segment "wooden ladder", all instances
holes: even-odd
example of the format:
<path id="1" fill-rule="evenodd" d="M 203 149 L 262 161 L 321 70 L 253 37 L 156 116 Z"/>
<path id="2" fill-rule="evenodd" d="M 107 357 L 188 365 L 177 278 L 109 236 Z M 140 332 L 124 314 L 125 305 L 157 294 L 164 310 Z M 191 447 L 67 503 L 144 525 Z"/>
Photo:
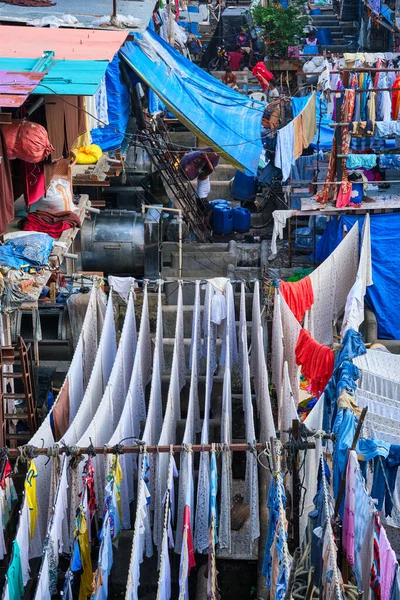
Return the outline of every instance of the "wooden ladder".
<path id="1" fill-rule="evenodd" d="M 9 441 L 12 446 L 16 440 L 27 441 L 33 436 L 37 429 L 37 420 L 34 396 L 33 371 L 30 353 L 30 344 L 28 347 L 20 335 L 16 346 L 4 346 L 0 347 L 0 374 L 1 383 L 0 388 L 1 402 L 0 415 L 1 421 L 0 432 L 3 448 Z M 22 380 L 24 392 L 16 393 L 7 391 L 7 386 L 10 380 Z M 29 431 L 21 433 L 10 431 L 10 426 L 12 421 L 22 421 L 27 423 Z M 9 402 L 14 403 L 19 400 L 25 400 L 24 412 L 13 412 Z M 5 364 L 15 366 L 15 360 L 19 358 L 20 364 L 20 372 L 7 372 L 4 368 Z"/>

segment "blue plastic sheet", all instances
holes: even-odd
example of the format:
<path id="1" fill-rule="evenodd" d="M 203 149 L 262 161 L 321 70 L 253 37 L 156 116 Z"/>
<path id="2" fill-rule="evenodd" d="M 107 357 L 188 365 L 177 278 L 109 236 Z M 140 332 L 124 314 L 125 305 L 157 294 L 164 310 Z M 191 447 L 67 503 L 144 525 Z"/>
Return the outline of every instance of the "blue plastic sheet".
<path id="1" fill-rule="evenodd" d="M 332 117 L 327 115 L 327 105 L 325 101 L 321 99 L 321 94 L 317 92 L 316 105 L 316 111 L 317 131 L 313 142 L 310 146 L 317 148 L 319 131 L 320 128 L 320 135 L 319 150 L 330 150 L 332 146 L 333 136 L 334 129 L 328 125 L 333 122 Z M 293 117 L 297 116 L 305 106 L 311 96 L 307 96 L 303 97 L 292 97 L 292 105 Z M 320 117 L 322 112 L 322 118 Z"/>
<path id="2" fill-rule="evenodd" d="M 208 74 L 183 56 L 158 36 L 148 29 L 144 37 L 138 33 L 134 34 L 135 41 L 126 43 L 121 50 L 122 56 L 132 68 L 159 97 L 171 112 L 193 132 L 209 145 L 215 149 L 234 166 L 252 175 L 256 174 L 262 149 L 261 140 L 261 122 L 265 107 L 262 103 L 243 96 Z M 149 51 L 145 50 L 144 40 Z"/>
<path id="3" fill-rule="evenodd" d="M 109 125 L 102 128 L 98 128 L 91 131 L 92 139 L 92 143 L 100 146 L 104 152 L 120 148 L 124 139 L 128 123 L 130 112 L 130 101 L 129 92 L 121 77 L 119 67 L 120 59 L 117 54 L 107 68 L 106 73 L 106 82 L 108 109 L 108 115 Z"/>
<path id="4" fill-rule="evenodd" d="M 399 292 L 400 270 L 400 213 L 382 214 L 370 215 L 372 267 L 372 277 L 374 285 L 367 287 L 366 300 L 368 305 L 376 315 L 378 326 L 378 335 L 380 339 L 400 339 L 400 296 Z M 336 237 L 332 236 L 324 241 L 325 253 L 330 254 L 341 241 L 342 224 L 349 229 L 354 225 L 355 221 L 359 220 L 359 230 L 361 235 L 364 216 L 343 215 L 340 219 Z"/>
<path id="5" fill-rule="evenodd" d="M 53 245 L 53 241 L 52 237 L 45 233 L 38 233 L 29 235 L 17 237 L 8 241 L 2 246 L 0 246 L 0 265 L 4 265 L 18 269 L 23 269 L 29 267 L 41 267 L 47 265 L 50 253 Z"/>

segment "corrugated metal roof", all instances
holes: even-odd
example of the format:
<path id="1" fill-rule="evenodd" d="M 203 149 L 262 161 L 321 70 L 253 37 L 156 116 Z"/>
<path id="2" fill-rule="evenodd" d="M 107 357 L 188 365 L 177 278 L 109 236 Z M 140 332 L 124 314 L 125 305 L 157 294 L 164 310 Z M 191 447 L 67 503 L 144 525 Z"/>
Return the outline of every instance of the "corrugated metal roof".
<path id="1" fill-rule="evenodd" d="M 47 73 L 40 73 L 43 77 L 42 82 L 33 90 L 33 94 L 47 95 L 52 94 L 89 96 L 94 95 L 97 90 L 108 65 L 108 61 L 80 61 L 52 61 L 51 66 Z M 37 60 L 33 59 L 0 58 L 0 70 L 25 72 L 29 74 L 37 64 Z"/>
<path id="2" fill-rule="evenodd" d="M 56 60 L 94 60 L 99 61 L 106 60 L 111 61 L 125 41 L 128 34 L 128 31 L 104 31 L 94 30 L 23 27 L 2 25 L 0 29 L 0 56 L 10 58 L 39 58 L 44 51 L 54 51 Z"/>
<path id="3" fill-rule="evenodd" d="M 44 77 L 44 73 L 29 72 L 18 72 L 4 71 L 0 70 L 0 107 L 12 108 L 16 108 L 22 105 L 28 96 L 37 86 Z"/>
<path id="4" fill-rule="evenodd" d="M 40 19 L 51 16 L 61 17 L 65 14 L 72 14 L 78 19 L 79 23 L 78 27 L 87 27 L 104 30 L 104 29 L 98 26 L 93 26 L 93 21 L 105 15 L 110 15 L 112 11 L 112 0 L 90 0 L 86 4 L 79 0 L 57 0 L 55 7 L 29 7 L 13 6 L 5 3 L 0 0 L 0 20 L 7 21 L 28 23 L 33 20 Z M 143 22 L 143 27 L 146 28 L 152 15 L 155 4 L 155 0 L 146 0 L 142 1 L 134 0 L 117 0 L 117 13 L 123 15 L 131 15 Z M 129 26 L 128 30 L 136 29 Z"/>

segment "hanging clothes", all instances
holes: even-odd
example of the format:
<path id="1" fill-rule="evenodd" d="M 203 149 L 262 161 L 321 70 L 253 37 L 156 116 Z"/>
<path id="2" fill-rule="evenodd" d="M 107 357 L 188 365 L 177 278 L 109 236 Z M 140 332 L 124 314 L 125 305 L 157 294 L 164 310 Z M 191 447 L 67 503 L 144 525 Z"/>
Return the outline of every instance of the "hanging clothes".
<path id="1" fill-rule="evenodd" d="M 37 478 L 38 476 L 36 466 L 32 459 L 29 463 L 24 486 L 25 493 L 29 510 L 29 526 L 30 536 L 31 540 L 34 537 L 36 525 L 36 521 L 38 513 L 37 496 L 36 491 L 37 487 Z"/>
<path id="2" fill-rule="evenodd" d="M 211 453 L 210 474 L 210 496 L 209 503 L 210 507 L 209 524 L 209 537 L 208 560 L 207 587 L 207 596 L 209 600 L 220 600 L 217 577 L 218 574 L 216 564 L 216 545 L 218 542 L 218 535 L 217 531 L 218 525 L 218 512 L 217 505 L 218 483 L 218 473 L 217 468 L 215 444 L 213 444 Z"/>
<path id="3" fill-rule="evenodd" d="M 0 126 L 0 216 L 0 235 L 3 235 L 6 231 L 8 223 L 14 218 L 14 197 L 10 161 L 8 155 L 3 131 Z"/>
<path id="4" fill-rule="evenodd" d="M 184 347 L 183 314 L 182 282 L 179 280 L 177 308 L 177 315 L 174 346 L 167 406 L 160 436 L 158 443 L 160 445 L 175 443 L 176 437 L 176 425 L 177 421 L 180 417 L 180 394 L 182 389 L 186 382 L 186 368 Z M 162 501 L 167 487 L 168 469 L 168 455 L 161 453 L 156 457 L 156 490 L 154 507 L 155 509 L 153 533 L 154 541 L 160 553 L 162 539 L 163 511 Z"/>
<path id="5" fill-rule="evenodd" d="M 394 82 L 392 87 L 394 88 L 392 92 L 392 119 L 393 121 L 397 121 L 399 120 L 400 104 L 400 74 L 397 74 Z"/>
<path id="6" fill-rule="evenodd" d="M 195 288 L 195 297 L 193 309 L 192 336 L 191 375 L 188 407 L 183 442 L 184 447 L 188 447 L 196 441 L 195 436 L 201 429 L 198 393 L 198 379 L 200 368 L 201 338 L 200 319 L 200 281 L 196 281 Z M 193 464 L 193 460 L 189 461 L 189 455 L 190 450 L 181 452 L 180 463 L 180 474 L 179 481 L 177 530 L 175 544 L 175 552 L 180 553 L 181 551 L 184 511 L 187 505 L 187 491 L 188 479 L 193 479 L 193 474 L 189 469 L 189 464 Z M 194 516 L 194 493 L 189 506 L 191 515 Z"/>
<path id="7" fill-rule="evenodd" d="M 336 171 L 337 167 L 337 149 L 336 136 L 334 136 L 326 178 L 326 183 L 314 198 L 320 203 L 325 204 L 332 198 L 335 191 L 335 186 L 328 183 L 336 181 L 337 175 Z M 353 116 L 355 101 L 355 90 L 346 89 L 344 94 L 343 101 L 341 108 L 341 123 L 350 123 Z M 342 154 L 347 156 L 349 152 L 351 138 L 348 127 L 342 127 Z M 345 193 L 350 185 L 347 178 L 346 159 L 342 159 L 342 163 L 343 175 L 342 180 L 344 187 Z"/>
<path id="8" fill-rule="evenodd" d="M 8 596 L 9 600 L 22 600 L 24 593 L 24 588 L 22 574 L 20 555 L 20 549 L 18 544 L 15 539 L 13 543 L 12 559 L 7 571 L 7 587 L 6 594 L 8 591 Z"/>
<path id="9" fill-rule="evenodd" d="M 323 392 L 328 382 L 332 375 L 334 367 L 334 358 L 332 350 L 328 347 L 320 344 L 313 339 L 307 330 L 301 329 L 296 348 L 296 364 L 301 365 L 303 375 L 310 384 L 312 393 L 317 396 Z"/>
<path id="10" fill-rule="evenodd" d="M 179 600 L 189 600 L 189 577 L 191 569 L 196 566 L 192 534 L 193 528 L 192 523 L 193 515 L 191 509 L 193 505 L 193 497 L 194 493 L 193 484 L 193 452 L 189 449 L 187 456 L 187 471 L 188 473 L 186 489 L 186 499 L 183 516 L 182 533 L 182 544 L 180 565 L 179 574 Z"/>
<path id="11" fill-rule="evenodd" d="M 300 280 L 295 282 L 289 282 L 279 281 L 279 289 L 283 297 L 296 318 L 300 324 L 303 322 L 305 312 L 311 308 L 314 302 L 314 296 L 311 279 L 307 276 Z"/>
<path id="12" fill-rule="evenodd" d="M 215 293 L 214 287 L 208 281 L 206 289 L 206 293 L 204 302 L 203 323 L 203 334 L 204 338 L 203 355 L 206 360 L 206 375 L 204 409 L 204 416 L 201 434 L 201 444 L 209 444 L 209 424 L 211 405 L 211 397 L 213 382 L 213 377 L 216 366 L 216 325 L 211 321 L 212 305 L 212 299 Z M 200 458 L 196 504 L 196 516 L 195 521 L 194 544 L 196 551 L 202 553 L 207 550 L 209 543 L 208 529 L 209 521 L 210 481 L 210 459 L 209 452 L 200 452 Z"/>
<path id="13" fill-rule="evenodd" d="M 169 549 L 174 548 L 174 542 L 172 528 L 175 510 L 174 487 L 174 478 L 178 478 L 178 472 L 172 451 L 169 457 L 168 478 L 167 489 L 163 501 L 165 513 L 164 514 L 164 521 L 162 543 L 161 547 L 159 575 L 156 600 L 170 600 L 171 596 L 171 568 L 169 554 Z"/>
<path id="14" fill-rule="evenodd" d="M 146 482 L 149 469 L 149 464 L 146 450 L 144 449 L 142 460 L 142 467 L 140 476 L 136 511 L 134 532 L 132 542 L 132 548 L 126 590 L 126 600 L 138 600 L 138 590 L 140 583 L 140 565 L 143 560 L 143 551 L 144 537 L 147 515 L 146 507 L 150 502 L 150 492 Z"/>
<path id="15" fill-rule="evenodd" d="M 277 142 L 275 156 L 275 167 L 281 169 L 282 173 L 282 181 L 287 181 L 290 175 L 291 167 L 294 162 L 294 134 L 295 136 L 293 120 L 290 123 L 277 132 Z"/>
<path id="16" fill-rule="evenodd" d="M 296 362 L 296 354 L 295 352 L 301 329 L 301 327 L 297 320 L 281 295 L 280 302 L 280 308 L 281 314 L 284 345 L 284 358 L 287 362 L 292 391 L 295 403 L 297 405 L 299 401 L 300 370 Z"/>

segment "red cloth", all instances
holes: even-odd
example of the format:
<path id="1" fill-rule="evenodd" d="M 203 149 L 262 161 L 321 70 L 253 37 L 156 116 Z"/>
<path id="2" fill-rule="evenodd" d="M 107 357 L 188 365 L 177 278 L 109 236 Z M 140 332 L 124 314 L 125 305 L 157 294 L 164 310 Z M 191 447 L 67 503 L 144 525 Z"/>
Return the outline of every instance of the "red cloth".
<path id="1" fill-rule="evenodd" d="M 42 163 L 35 164 L 33 163 L 24 163 L 26 180 L 25 201 L 26 205 L 29 206 L 37 201 L 44 196 L 46 192 L 45 185 L 44 168 Z"/>
<path id="2" fill-rule="evenodd" d="M 62 232 L 70 228 L 80 227 L 79 217 L 75 213 L 68 211 L 55 213 L 51 213 L 47 211 L 39 210 L 34 213 L 30 213 L 19 222 L 20 229 L 30 231 L 42 232 L 48 234 L 55 239 L 59 238 Z"/>
<path id="3" fill-rule="evenodd" d="M 314 302 L 314 296 L 312 284 L 310 277 L 306 276 L 305 278 L 295 282 L 288 282 L 280 281 L 280 292 L 296 318 L 301 324 L 303 320 L 305 312 L 310 309 Z"/>
<path id="4" fill-rule="evenodd" d="M 273 74 L 267 70 L 264 63 L 260 61 L 253 67 L 252 72 L 259 82 L 262 88 L 264 92 L 268 87 L 268 82 L 273 78 Z"/>
<path id="5" fill-rule="evenodd" d="M 243 54 L 239 52 L 229 52 L 228 55 L 229 60 L 229 64 L 232 70 L 235 71 L 240 71 L 240 66 L 243 59 Z"/>
<path id="6" fill-rule="evenodd" d="M 313 339 L 307 330 L 301 329 L 299 337 L 296 346 L 295 353 L 297 365 L 301 365 L 302 374 L 310 384 L 313 395 L 316 396 L 323 392 L 327 384 L 333 373 L 334 365 L 334 356 L 332 350 L 327 346 L 320 344 Z"/>
<path id="7" fill-rule="evenodd" d="M 192 533 L 191 529 L 190 508 L 187 504 L 184 509 L 183 522 L 183 530 L 187 528 L 187 545 L 189 561 L 189 572 L 192 567 L 196 566 L 196 563 L 194 553 Z"/>

